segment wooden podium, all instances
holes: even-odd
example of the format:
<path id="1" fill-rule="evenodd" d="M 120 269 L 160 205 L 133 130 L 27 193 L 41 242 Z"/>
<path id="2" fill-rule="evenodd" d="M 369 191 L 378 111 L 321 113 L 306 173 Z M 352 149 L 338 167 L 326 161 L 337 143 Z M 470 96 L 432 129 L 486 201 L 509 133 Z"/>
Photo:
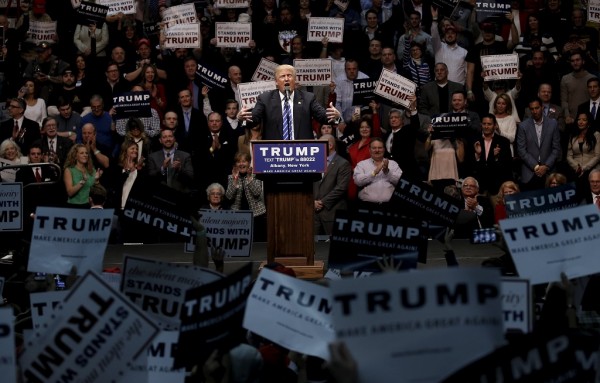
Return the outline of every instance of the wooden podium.
<path id="1" fill-rule="evenodd" d="M 261 141 L 252 143 L 253 172 L 264 182 L 264 186 L 267 214 L 267 261 L 261 264 L 261 269 L 266 263 L 277 262 L 293 269 L 298 277 L 304 279 L 315 279 L 322 278 L 324 274 L 324 261 L 314 261 L 314 211 L 313 182 L 319 179 L 327 164 L 327 141 L 298 140 L 296 141 Z"/>

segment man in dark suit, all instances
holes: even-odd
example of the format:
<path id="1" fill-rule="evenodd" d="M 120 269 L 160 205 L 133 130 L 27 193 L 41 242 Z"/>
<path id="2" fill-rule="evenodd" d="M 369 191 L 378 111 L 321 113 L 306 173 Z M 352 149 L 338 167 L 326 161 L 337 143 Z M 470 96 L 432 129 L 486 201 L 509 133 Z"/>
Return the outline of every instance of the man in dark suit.
<path id="1" fill-rule="evenodd" d="M 178 123 L 175 132 L 175 138 L 179 149 L 188 153 L 195 158 L 199 149 L 204 147 L 206 143 L 205 137 L 208 131 L 208 127 L 206 118 L 200 110 L 192 107 L 192 97 L 191 93 L 188 89 L 184 89 L 179 92 L 179 106 L 176 110 Z"/>
<path id="2" fill-rule="evenodd" d="M 558 124 L 555 119 L 547 118 L 543 117 L 542 101 L 536 97 L 529 103 L 529 107 L 532 117 L 527 119 L 519 124 L 517 132 L 517 154 L 522 159 L 521 176 L 521 182 L 523 186 L 523 190 L 532 190 L 544 187 L 546 176 L 554 170 L 556 162 L 560 159 L 560 138 Z"/>
<path id="3" fill-rule="evenodd" d="M 324 109 L 315 98 L 313 94 L 296 88 L 295 83 L 296 76 L 295 67 L 288 65 L 281 65 L 276 68 L 275 74 L 277 89 L 263 93 L 258 97 L 257 104 L 251 112 L 245 107 L 238 114 L 238 120 L 247 121 L 253 126 L 263 123 L 263 140 L 279 140 L 286 139 L 284 135 L 284 114 L 285 104 L 289 101 L 291 112 L 289 139 L 314 139 L 311 121 L 311 117 L 323 124 L 329 124 L 333 121 L 339 123 L 341 119 L 340 112 L 330 103 L 329 108 Z"/>
<path id="4" fill-rule="evenodd" d="M 58 136 L 58 124 L 56 119 L 52 117 L 47 117 L 44 121 L 43 125 L 42 138 L 36 142 L 40 145 L 44 154 L 44 161 L 49 162 L 53 162 L 60 165 L 63 165 L 69 151 L 73 145 L 73 141 L 69 138 Z"/>
<path id="5" fill-rule="evenodd" d="M 25 100 L 20 98 L 8 99 L 8 106 L 10 118 L 0 124 L 0 142 L 10 138 L 18 144 L 22 153 L 28 153 L 30 145 L 41 137 L 40 128 L 36 122 L 24 117 L 24 113 L 26 105 Z"/>
<path id="6" fill-rule="evenodd" d="M 193 184 L 194 175 L 194 171 L 189 153 L 179 150 L 175 145 L 175 137 L 172 130 L 168 129 L 164 129 L 161 133 L 160 138 L 160 142 L 162 146 L 161 150 L 151 153 L 148 163 L 148 175 L 157 179 L 161 182 L 172 188 L 182 192 L 190 192 Z"/>
<path id="7" fill-rule="evenodd" d="M 589 191 L 584 193 L 582 197 L 581 204 L 595 204 L 600 210 L 600 169 L 593 169 L 590 173 L 588 177 L 589 185 Z"/>
<path id="8" fill-rule="evenodd" d="M 234 136 L 233 132 L 224 126 L 221 114 L 217 112 L 211 112 L 208 116 L 208 124 L 209 128 L 206 134 L 204 147 L 199 150 L 203 150 L 198 156 L 194 163 L 195 167 L 199 169 L 203 169 L 202 173 L 197 175 L 197 181 L 201 189 L 205 189 L 209 184 L 217 182 L 222 185 L 227 185 L 227 177 L 231 173 L 234 161 L 234 156 L 237 150 L 237 136 Z"/>
<path id="9" fill-rule="evenodd" d="M 482 135 L 474 137 L 466 149 L 466 162 L 472 164 L 472 173 L 479 183 L 481 192 L 487 192 L 491 195 L 497 194 L 500 186 L 503 182 L 512 179 L 512 172 L 511 170 L 512 158 L 510 146 L 510 141 L 506 138 L 494 132 L 497 124 L 494 114 L 487 114 L 482 118 L 481 123 Z"/>
<path id="10" fill-rule="evenodd" d="M 586 113 L 590 115 L 591 117 L 590 125 L 595 129 L 593 130 L 600 132 L 600 78 L 594 77 L 587 80 L 587 88 L 590 99 L 583 103 L 578 106 L 577 114 Z"/>
<path id="11" fill-rule="evenodd" d="M 461 191 L 462 200 L 464 201 L 464 208 L 460 213 L 454 225 L 454 238 L 467 239 L 472 237 L 473 230 L 483 228 L 491 228 L 494 223 L 494 212 L 489 198 L 479 195 L 479 182 L 473 177 L 466 177 L 463 181 Z"/>
<path id="12" fill-rule="evenodd" d="M 437 63 L 434 68 L 435 80 L 427 83 L 421 87 L 421 92 L 419 102 L 419 113 L 431 116 L 452 111 L 452 94 L 457 91 L 464 91 L 464 87 L 462 84 L 448 80 L 448 66 L 444 63 Z"/>
<path id="13" fill-rule="evenodd" d="M 315 211 L 314 218 L 314 231 L 315 235 L 324 234 L 331 235 L 336 211 L 347 208 L 346 199 L 348 186 L 352 172 L 349 162 L 337 154 L 336 149 L 336 140 L 332 135 L 326 134 L 319 139 L 328 141 L 329 154 L 327 160 L 328 164 L 322 179 L 313 183 L 314 207 Z"/>

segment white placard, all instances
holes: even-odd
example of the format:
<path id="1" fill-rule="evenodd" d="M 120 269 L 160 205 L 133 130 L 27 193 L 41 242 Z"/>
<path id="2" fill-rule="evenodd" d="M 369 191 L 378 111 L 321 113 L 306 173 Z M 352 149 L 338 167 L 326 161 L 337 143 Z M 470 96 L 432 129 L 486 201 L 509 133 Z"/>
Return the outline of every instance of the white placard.
<path id="1" fill-rule="evenodd" d="M 27 41 L 37 44 L 44 42 L 54 43 L 57 39 L 56 28 L 56 21 L 49 22 L 33 21 L 29 21 L 29 29 L 27 33 Z"/>
<path id="2" fill-rule="evenodd" d="M 250 1 L 248 0 L 215 0 L 214 3 L 214 7 L 217 8 L 246 8 L 250 7 Z"/>
<path id="3" fill-rule="evenodd" d="M 506 79 L 517 79 L 519 70 L 519 61 L 518 54 L 489 55 L 485 55 L 481 56 L 481 59 L 484 76 L 484 81 L 492 81 Z"/>
<path id="4" fill-rule="evenodd" d="M 212 248 L 222 249 L 225 253 L 225 257 L 249 257 L 252 251 L 253 235 L 253 215 L 251 210 L 222 210 L 202 209 L 200 221 L 205 228 L 206 232 L 209 254 L 211 254 Z"/>
<path id="5" fill-rule="evenodd" d="M 173 369 L 174 357 L 174 353 L 177 347 L 178 331 L 161 331 L 154 339 L 151 344 L 147 349 L 146 355 L 140 355 L 131 365 L 128 372 L 126 372 L 121 381 L 126 382 L 168 383 L 184 383 L 185 379 L 185 369 Z"/>
<path id="6" fill-rule="evenodd" d="M 408 108 L 410 103 L 408 99 L 411 96 L 415 94 L 416 88 L 416 84 L 402 76 L 392 71 L 385 69 L 383 69 L 375 87 L 374 93 L 383 97 L 404 107 Z"/>
<path id="7" fill-rule="evenodd" d="M 23 227 L 23 187 L 22 183 L 4 182 L 0 182 L 0 231 L 20 231 Z M 15 169 L 8 169 L 1 172 L 2 178 L 4 180 L 4 172 Z"/>
<path id="8" fill-rule="evenodd" d="M 17 375 L 16 368 L 17 364 L 15 342 L 13 308 L 9 306 L 5 307 L 0 307 L 0 376 L 2 377 L 2 381 L 8 383 L 17 383 Z"/>
<path id="9" fill-rule="evenodd" d="M 500 226 L 514 262 L 520 277 L 529 279 L 531 284 L 536 284 L 555 281 L 560 281 L 560 273 L 564 272 L 569 279 L 594 274 L 600 272 L 600 258 L 597 253 L 600 246 L 600 213 L 595 205 L 591 204 L 568 209 L 500 221 Z"/>
<path id="10" fill-rule="evenodd" d="M 276 85 L 275 81 L 258 81 L 246 83 L 242 83 L 238 84 L 238 88 L 239 98 L 241 102 L 241 108 L 245 108 L 252 109 L 256 104 L 258 96 L 264 92 L 276 89 Z"/>
<path id="11" fill-rule="evenodd" d="M 80 279 L 67 296 L 62 304 L 54 310 L 55 319 L 46 331 L 41 332 L 39 337 L 25 346 L 25 350 L 20 359 L 24 381 L 34 381 L 53 382 L 59 381 L 102 382 L 118 381 L 132 360 L 145 350 L 159 330 L 143 313 L 124 296 L 111 288 L 96 274 L 89 272 Z M 45 363 L 50 357 L 54 363 Z"/>
<path id="12" fill-rule="evenodd" d="M 331 300 L 330 293 L 328 288 L 311 282 L 303 281 L 269 269 L 263 268 L 247 300 L 244 318 L 243 327 L 293 351 L 322 358 L 329 359 L 328 344 L 334 340 L 335 336 L 331 322 Z"/>
<path id="13" fill-rule="evenodd" d="M 130 256 L 125 256 L 123 267 L 121 290 L 130 300 L 154 320 L 155 324 L 164 330 L 179 330 L 180 316 L 185 296 L 185 292 L 189 289 L 218 280 L 222 278 L 220 274 L 212 270 L 190 265 L 171 264 L 158 261 Z"/>
<path id="14" fill-rule="evenodd" d="M 519 331 L 525 334 L 532 331 L 532 304 L 531 297 L 532 293 L 530 287 L 529 280 L 518 278 L 502 278 L 501 289 L 501 294 L 503 314 L 505 332 L 510 331 Z"/>
<path id="15" fill-rule="evenodd" d="M 17 168 L 11 168 L 13 169 L 8 169 L 0 170 L 0 176 L 3 183 L 11 182 L 11 183 L 15 181 L 16 177 Z M 0 168 L 17 165 L 15 162 L 2 158 L 0 158 Z"/>
<path id="16" fill-rule="evenodd" d="M 216 47 L 246 48 L 249 47 L 250 40 L 252 40 L 252 23 L 224 22 L 217 22 L 215 25 L 215 37 L 217 41 Z"/>
<path id="17" fill-rule="evenodd" d="M 162 21 L 165 28 L 169 28 L 177 24 L 195 24 L 199 23 L 195 7 L 193 3 L 188 3 L 175 6 L 168 7 L 164 10 Z"/>
<path id="18" fill-rule="evenodd" d="M 359 382 L 397 383 L 400 376 L 403 382 L 438 382 L 463 366 L 492 351 L 503 343 L 503 328 L 500 295 L 500 275 L 497 270 L 483 269 L 449 268 L 445 269 L 429 269 L 408 273 L 385 273 L 362 279 L 359 283 L 352 279 L 344 279 L 330 282 L 333 303 L 332 320 L 337 338 L 345 342 L 358 365 Z"/>
<path id="19" fill-rule="evenodd" d="M 330 59 L 294 59 L 293 63 L 296 70 L 296 82 L 303 86 L 329 86 L 332 81 L 332 63 Z"/>
<path id="20" fill-rule="evenodd" d="M 587 9 L 588 21 L 599 23 L 600 23 L 600 0 L 588 0 L 588 7 Z"/>
<path id="21" fill-rule="evenodd" d="M 103 259 L 111 229 L 114 209 L 77 209 L 42 207 L 36 209 L 27 271 L 40 272 L 69 275 L 73 266 L 77 267 L 77 274 L 81 275 L 89 270 L 101 273 Z"/>
<path id="22" fill-rule="evenodd" d="M 308 32 L 307 41 L 316 41 L 321 42 L 326 36 L 330 43 L 343 43 L 344 23 L 344 18 L 324 17 L 310 17 L 308 23 Z"/>
<path id="23" fill-rule="evenodd" d="M 275 80 L 275 69 L 280 65 L 264 58 L 262 58 L 252 77 L 250 81 L 262 81 Z"/>
<path id="24" fill-rule="evenodd" d="M 127 14 L 136 14 L 136 0 L 100 0 L 100 4 L 103 5 L 108 6 L 109 8 L 107 16 L 115 15 L 120 13 Z"/>
<path id="25" fill-rule="evenodd" d="M 165 38 L 164 46 L 171 49 L 182 48 L 201 48 L 201 43 L 200 24 L 176 24 L 166 29 L 164 34 Z"/>
<path id="26" fill-rule="evenodd" d="M 52 316 L 55 307 L 62 303 L 68 292 L 68 290 L 64 290 L 60 291 L 51 291 L 34 293 L 30 294 L 30 306 L 33 329 L 38 331 L 48 326 L 53 319 Z"/>

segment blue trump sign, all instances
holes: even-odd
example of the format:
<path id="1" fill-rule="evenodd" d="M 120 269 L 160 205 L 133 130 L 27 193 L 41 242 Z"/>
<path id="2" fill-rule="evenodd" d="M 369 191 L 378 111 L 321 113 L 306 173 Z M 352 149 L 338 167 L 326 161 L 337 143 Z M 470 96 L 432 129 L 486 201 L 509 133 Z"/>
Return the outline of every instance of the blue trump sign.
<path id="1" fill-rule="evenodd" d="M 327 141 L 321 141 L 307 140 L 305 141 L 295 140 L 293 141 L 260 141 L 252 143 L 253 173 L 258 174 L 275 174 L 280 173 L 284 174 L 297 173 L 323 173 L 327 165 Z"/>

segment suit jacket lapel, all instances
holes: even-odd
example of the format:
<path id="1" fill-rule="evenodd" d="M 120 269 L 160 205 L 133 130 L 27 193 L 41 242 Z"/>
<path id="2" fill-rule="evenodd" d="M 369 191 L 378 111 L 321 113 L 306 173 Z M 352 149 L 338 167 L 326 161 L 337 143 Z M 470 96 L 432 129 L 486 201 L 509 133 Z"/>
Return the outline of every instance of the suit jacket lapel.
<path id="1" fill-rule="evenodd" d="M 279 134 L 279 139 L 283 139 L 283 116 L 281 100 L 279 93 L 279 89 L 272 92 L 272 115 L 277 123 L 278 130 Z"/>
<path id="2" fill-rule="evenodd" d="M 293 110 L 294 132 L 294 138 L 299 137 L 299 131 L 298 129 L 300 125 L 300 121 L 303 110 L 303 100 L 301 95 L 299 91 L 295 90 L 294 94 L 294 98 L 292 106 Z"/>

